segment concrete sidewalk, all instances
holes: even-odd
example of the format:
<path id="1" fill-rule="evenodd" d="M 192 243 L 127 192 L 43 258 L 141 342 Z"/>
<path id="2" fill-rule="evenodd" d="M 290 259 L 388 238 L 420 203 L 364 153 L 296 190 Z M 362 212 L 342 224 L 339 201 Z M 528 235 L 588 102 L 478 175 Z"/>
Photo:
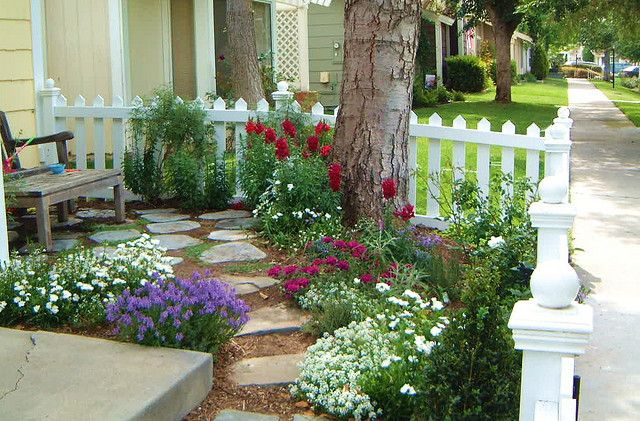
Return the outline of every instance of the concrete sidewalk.
<path id="1" fill-rule="evenodd" d="M 602 93 L 586 80 L 569 79 L 569 101 L 574 123 L 572 138 L 574 142 L 572 154 L 572 201 L 579 209 L 573 232 L 575 239 L 574 263 L 578 264 L 578 272 L 583 282 L 593 290 L 587 302 L 594 307 L 595 329 L 587 354 L 576 360 L 576 372 L 583 377 L 580 401 L 580 420 L 640 420 L 640 131 Z"/>

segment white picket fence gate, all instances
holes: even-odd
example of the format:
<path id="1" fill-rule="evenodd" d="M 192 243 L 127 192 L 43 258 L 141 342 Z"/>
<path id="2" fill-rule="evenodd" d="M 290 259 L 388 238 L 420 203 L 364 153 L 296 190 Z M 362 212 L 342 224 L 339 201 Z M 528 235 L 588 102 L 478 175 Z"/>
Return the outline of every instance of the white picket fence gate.
<path id="1" fill-rule="evenodd" d="M 454 180 L 461 179 L 469 168 L 474 168 L 480 189 L 486 197 L 489 193 L 492 148 L 499 148 L 501 157 L 500 170 L 514 177 L 516 149 L 526 150 L 526 175 L 534 184 L 539 181 L 540 155 L 553 140 L 549 135 L 542 137 L 540 128 L 533 123 L 528 127 L 525 135 L 516 134 L 516 127 L 509 121 L 503 124 L 500 131 L 492 131 L 490 122 L 483 118 L 475 128 L 468 128 L 464 117 L 458 116 L 451 127 L 443 126 L 441 117 L 434 112 L 427 124 L 419 123 L 417 115 L 412 112 L 410 123 L 409 164 L 411 174 L 409 200 L 419 209 L 426 209 L 426 213 L 417 215 L 414 222 L 437 227 L 443 227 L 439 201 L 441 196 L 439 180 L 444 171 L 452 170 Z M 76 165 L 77 169 L 87 169 L 88 155 L 93 154 L 95 169 L 106 169 L 107 156 L 111 156 L 115 169 L 120 167 L 130 139 L 127 135 L 127 123 L 134 108 L 144 104 L 140 97 L 134 98 L 128 106 L 118 96 L 111 105 L 106 105 L 103 97 L 97 96 L 89 105 L 83 96 L 78 96 L 71 105 L 49 79 L 41 93 L 45 110 L 45 126 L 48 132 L 68 130 L 74 120 Z M 255 110 L 249 110 L 245 101 L 241 99 L 235 102 L 234 108 L 228 109 L 224 100 L 218 98 L 211 108 L 206 108 L 203 99 L 195 99 L 206 112 L 206 120 L 213 124 L 218 153 L 223 154 L 226 148 L 227 125 L 235 125 L 235 152 L 237 161 L 242 159 L 241 138 L 246 136 L 245 124 L 249 119 L 266 118 L 272 110 L 266 100 L 259 101 Z M 420 173 L 429 175 L 426 192 L 419 192 L 417 179 L 419 150 L 426 141 L 428 151 L 428 168 L 420 168 Z M 299 112 L 301 106 L 294 101 L 286 83 L 280 82 L 278 91 L 273 94 L 277 109 L 287 104 Z M 308 114 L 313 122 L 324 121 L 335 125 L 338 109 L 332 114 L 326 114 L 323 105 L 317 102 Z M 444 168 L 442 164 L 442 141 L 452 141 L 452 168 Z M 477 146 L 477 162 L 471 166 L 466 162 L 466 150 L 469 145 Z M 568 109 L 561 107 L 555 122 L 568 128 L 569 114 Z M 93 151 L 88 150 L 88 120 L 93 120 Z M 55 150 L 43 151 L 45 163 L 57 160 Z M 111 198 L 111 193 L 106 191 L 93 192 L 92 197 Z M 105 123 L 111 119 L 110 142 L 106 142 Z M 567 180 L 569 155 L 567 150 L 564 156 Z M 426 203 L 418 203 L 418 193 L 426 198 Z"/>

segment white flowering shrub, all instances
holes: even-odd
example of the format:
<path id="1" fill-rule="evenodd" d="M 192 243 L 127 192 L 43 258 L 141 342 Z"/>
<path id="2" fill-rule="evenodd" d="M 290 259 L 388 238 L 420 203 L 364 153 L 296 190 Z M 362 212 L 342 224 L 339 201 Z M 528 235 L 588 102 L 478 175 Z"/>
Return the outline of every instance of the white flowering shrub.
<path id="1" fill-rule="evenodd" d="M 43 326 L 59 325 L 69 323 L 75 324 L 94 323 L 104 320 L 106 304 L 113 302 L 118 295 L 128 287 L 138 287 L 149 281 L 154 274 L 169 278 L 173 278 L 173 271 L 163 249 L 159 248 L 156 240 L 151 240 L 147 234 L 140 238 L 118 246 L 113 255 L 96 256 L 91 249 L 77 249 L 52 259 L 40 251 L 25 257 L 13 256 L 9 264 L 0 274 L 0 325 L 7 326 L 18 324 L 27 324 Z"/>
<path id="2" fill-rule="evenodd" d="M 407 290 L 399 296 L 391 294 L 387 284 L 380 283 L 375 286 L 381 299 L 387 303 L 386 309 L 372 318 L 367 318 L 361 322 L 353 322 L 347 326 L 336 330 L 333 335 L 326 335 L 310 348 L 302 364 L 300 377 L 291 388 L 292 394 L 309 401 L 315 408 L 339 417 L 361 419 L 375 418 L 393 413 L 393 419 L 403 418 L 399 414 L 412 414 L 423 391 L 419 389 L 417 380 L 427 363 L 432 349 L 437 345 L 439 336 L 449 321 L 442 314 L 443 304 L 436 299 L 424 300 L 415 291 Z"/>

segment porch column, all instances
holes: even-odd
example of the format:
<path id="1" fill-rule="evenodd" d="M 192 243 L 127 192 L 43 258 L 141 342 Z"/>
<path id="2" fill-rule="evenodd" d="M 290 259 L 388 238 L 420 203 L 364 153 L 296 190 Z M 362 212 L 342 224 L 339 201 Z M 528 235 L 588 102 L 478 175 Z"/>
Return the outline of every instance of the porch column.
<path id="1" fill-rule="evenodd" d="M 443 82 L 443 57 L 442 53 L 443 51 L 442 28 L 442 23 L 436 18 L 434 21 L 435 38 L 436 70 L 437 80 L 438 86 L 441 86 Z"/>
<path id="2" fill-rule="evenodd" d="M 215 34 L 214 19 L 214 11 L 213 0 L 194 0 L 194 28 L 195 50 L 196 86 L 196 96 L 204 98 L 207 92 L 216 92 Z"/>
<path id="3" fill-rule="evenodd" d="M 4 190 L 4 183 L 3 185 L 4 177 L 3 172 L 2 165 L 0 165 L 0 268 L 2 268 L 9 263 L 9 259 L 8 230 L 6 212 L 6 208 Z"/>
<path id="4" fill-rule="evenodd" d="M 465 41 L 464 20 L 462 19 L 458 19 L 457 22 L 457 37 L 458 51 L 458 55 L 466 55 L 470 53 L 465 51 Z"/>

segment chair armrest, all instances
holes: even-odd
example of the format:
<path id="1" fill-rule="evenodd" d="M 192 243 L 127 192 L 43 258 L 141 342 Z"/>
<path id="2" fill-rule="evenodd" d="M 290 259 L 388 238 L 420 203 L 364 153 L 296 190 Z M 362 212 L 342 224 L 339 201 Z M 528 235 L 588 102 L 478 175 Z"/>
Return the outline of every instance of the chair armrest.
<path id="1" fill-rule="evenodd" d="M 69 131 L 65 131 L 46 136 L 34 138 L 30 143 L 30 145 L 38 145 L 51 143 L 64 142 L 73 139 L 74 137 L 73 133 Z M 19 147 L 25 144 L 29 139 L 14 139 L 16 147 Z"/>

